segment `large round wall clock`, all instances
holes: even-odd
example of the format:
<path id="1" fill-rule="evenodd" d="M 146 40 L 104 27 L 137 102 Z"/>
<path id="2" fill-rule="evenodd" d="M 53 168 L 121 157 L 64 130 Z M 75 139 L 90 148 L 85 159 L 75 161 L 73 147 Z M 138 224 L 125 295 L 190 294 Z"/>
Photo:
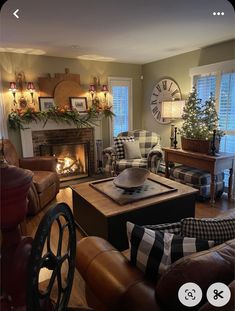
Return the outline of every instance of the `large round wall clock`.
<path id="1" fill-rule="evenodd" d="M 164 101 L 181 100 L 181 92 L 179 87 L 176 82 L 170 79 L 161 79 L 155 86 L 152 93 L 150 102 L 151 108 L 152 113 L 157 122 L 164 124 L 170 123 L 170 120 L 161 118 L 161 103 Z"/>

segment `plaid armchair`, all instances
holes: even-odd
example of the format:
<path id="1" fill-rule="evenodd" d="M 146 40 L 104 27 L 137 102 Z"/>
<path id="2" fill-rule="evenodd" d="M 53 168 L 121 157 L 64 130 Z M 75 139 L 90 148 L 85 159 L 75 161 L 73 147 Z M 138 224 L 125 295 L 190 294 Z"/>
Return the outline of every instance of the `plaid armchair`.
<path id="1" fill-rule="evenodd" d="M 118 135 L 118 137 L 127 138 L 131 138 L 136 141 L 139 141 L 141 155 L 141 159 L 128 159 L 120 157 L 120 153 L 117 152 L 118 146 L 109 147 L 103 150 L 104 166 L 105 173 L 112 176 L 119 174 L 122 171 L 127 168 L 134 167 L 147 168 L 152 172 L 156 174 L 158 170 L 163 154 L 161 149 L 160 140 L 160 136 L 156 133 L 144 130 L 135 130 L 133 131 L 123 132 Z"/>

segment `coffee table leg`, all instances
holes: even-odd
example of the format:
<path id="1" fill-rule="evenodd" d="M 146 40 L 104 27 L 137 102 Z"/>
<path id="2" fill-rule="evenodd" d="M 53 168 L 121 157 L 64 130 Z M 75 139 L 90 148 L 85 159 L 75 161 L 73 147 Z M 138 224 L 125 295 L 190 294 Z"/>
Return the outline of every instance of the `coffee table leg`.
<path id="1" fill-rule="evenodd" d="M 169 163 L 167 159 L 165 157 L 165 177 L 168 178 L 169 178 Z"/>
<path id="2" fill-rule="evenodd" d="M 211 198 L 210 202 L 212 207 L 214 207 L 215 203 L 215 190 L 216 176 L 213 174 L 211 174 L 211 187 L 210 192 Z"/>

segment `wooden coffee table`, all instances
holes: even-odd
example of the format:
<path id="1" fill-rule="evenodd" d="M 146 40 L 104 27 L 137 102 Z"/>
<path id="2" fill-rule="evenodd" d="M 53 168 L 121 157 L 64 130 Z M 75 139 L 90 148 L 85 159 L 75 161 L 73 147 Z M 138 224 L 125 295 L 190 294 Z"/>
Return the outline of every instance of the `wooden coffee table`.
<path id="1" fill-rule="evenodd" d="M 195 213 L 195 198 L 198 190 L 165 178 L 151 173 L 150 178 L 156 181 L 170 186 L 177 189 L 176 191 L 162 194 L 123 205 L 120 205 L 104 194 L 90 186 L 90 182 L 80 184 L 71 186 L 72 192 L 74 217 L 77 224 L 86 235 L 93 235 L 101 237 L 109 241 L 114 246 L 120 250 L 128 249 L 128 243 L 126 233 L 126 222 L 129 221 L 139 225 L 152 224 L 157 224 L 169 222 L 174 222 L 186 217 L 194 217 Z"/>

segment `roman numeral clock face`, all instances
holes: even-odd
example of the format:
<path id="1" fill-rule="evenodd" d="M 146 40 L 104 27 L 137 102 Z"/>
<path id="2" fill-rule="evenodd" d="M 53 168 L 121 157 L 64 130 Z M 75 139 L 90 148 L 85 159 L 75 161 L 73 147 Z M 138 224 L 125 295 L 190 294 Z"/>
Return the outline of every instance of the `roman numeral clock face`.
<path id="1" fill-rule="evenodd" d="M 157 122 L 164 124 L 170 123 L 170 119 L 163 119 L 161 116 L 161 105 L 162 101 L 180 100 L 181 98 L 181 92 L 179 86 L 173 80 L 169 79 L 163 79 L 157 83 L 154 88 L 151 97 L 150 104 L 152 113 Z"/>

